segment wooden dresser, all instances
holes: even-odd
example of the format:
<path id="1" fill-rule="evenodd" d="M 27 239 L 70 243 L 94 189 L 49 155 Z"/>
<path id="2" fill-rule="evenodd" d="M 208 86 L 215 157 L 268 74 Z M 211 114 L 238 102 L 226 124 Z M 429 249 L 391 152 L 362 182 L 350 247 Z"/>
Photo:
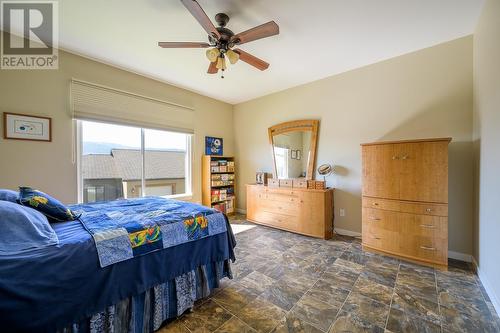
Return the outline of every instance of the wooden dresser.
<path id="1" fill-rule="evenodd" d="M 377 250 L 409 259 L 430 264 L 447 265 L 448 253 L 448 146 L 451 138 L 371 143 L 362 145 L 363 174 L 362 207 L 362 243 L 365 248 Z"/>
<path id="2" fill-rule="evenodd" d="M 247 219 L 253 222 L 310 236 L 328 239 L 332 238 L 333 226 L 333 189 L 317 190 L 318 189 L 272 187 L 252 184 L 247 186 Z"/>

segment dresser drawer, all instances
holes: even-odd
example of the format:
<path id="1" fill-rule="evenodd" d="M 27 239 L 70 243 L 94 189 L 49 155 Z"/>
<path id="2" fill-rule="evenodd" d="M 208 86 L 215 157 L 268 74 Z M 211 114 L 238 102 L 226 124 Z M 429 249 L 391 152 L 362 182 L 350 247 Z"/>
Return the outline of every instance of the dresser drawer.
<path id="1" fill-rule="evenodd" d="M 264 210 L 260 209 L 255 212 L 255 220 L 261 223 L 280 228 L 291 230 L 297 229 L 298 220 L 297 216 L 293 216 L 276 213 L 268 212 Z"/>
<path id="2" fill-rule="evenodd" d="M 258 194 L 259 201 L 274 202 L 285 202 L 298 203 L 300 202 L 299 197 L 299 195 L 295 193 L 278 193 L 268 192 L 264 192 Z"/>
<path id="3" fill-rule="evenodd" d="M 279 187 L 279 179 L 270 178 L 272 179 L 268 179 L 268 186 L 271 187 Z"/>
<path id="4" fill-rule="evenodd" d="M 294 197 L 289 197 L 290 200 L 271 201 L 272 200 L 263 200 L 259 202 L 259 208 L 266 212 L 297 216 L 299 214 L 300 208 L 297 200 L 291 200 Z"/>
<path id="5" fill-rule="evenodd" d="M 307 188 L 308 185 L 307 180 L 303 179 L 293 179 L 293 187 L 296 188 Z"/>
<path id="6" fill-rule="evenodd" d="M 401 202 L 400 205 L 401 212 L 416 214 L 426 215 L 439 216 L 448 216 L 448 204 L 437 204 L 417 203 Z"/>
<path id="7" fill-rule="evenodd" d="M 374 208 L 386 210 L 399 211 L 400 209 L 400 205 L 399 201 L 382 199 L 367 197 L 363 197 L 362 202 L 362 206 L 368 208 Z"/>
<path id="8" fill-rule="evenodd" d="M 292 187 L 293 183 L 292 179 L 280 179 L 279 182 L 279 186 L 282 187 Z"/>

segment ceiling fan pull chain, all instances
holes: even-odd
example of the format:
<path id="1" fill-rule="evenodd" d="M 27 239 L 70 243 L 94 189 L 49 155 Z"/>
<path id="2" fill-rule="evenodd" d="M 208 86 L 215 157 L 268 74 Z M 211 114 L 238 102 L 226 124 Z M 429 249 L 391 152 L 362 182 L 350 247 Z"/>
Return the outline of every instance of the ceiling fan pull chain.
<path id="1" fill-rule="evenodd" d="M 224 79 L 224 69 L 223 70 L 222 68 L 221 73 L 222 71 L 221 78 Z"/>

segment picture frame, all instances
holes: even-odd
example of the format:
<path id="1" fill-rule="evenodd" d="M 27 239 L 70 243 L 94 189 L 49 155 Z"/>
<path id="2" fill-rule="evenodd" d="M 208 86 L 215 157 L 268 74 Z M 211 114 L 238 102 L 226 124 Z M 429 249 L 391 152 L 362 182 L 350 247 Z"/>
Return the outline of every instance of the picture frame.
<path id="1" fill-rule="evenodd" d="M 297 159 L 297 150 L 291 150 L 291 159 Z"/>
<path id="2" fill-rule="evenodd" d="M 205 139 L 205 155 L 210 155 L 223 156 L 223 138 L 221 138 L 206 136 Z"/>
<path id="3" fill-rule="evenodd" d="M 301 160 L 301 150 L 297 150 L 296 153 L 296 158 L 297 160 Z"/>
<path id="4" fill-rule="evenodd" d="M 3 115 L 3 138 L 11 140 L 22 140 L 35 141 L 52 142 L 52 119 L 48 117 L 36 116 L 23 114 L 4 112 Z"/>

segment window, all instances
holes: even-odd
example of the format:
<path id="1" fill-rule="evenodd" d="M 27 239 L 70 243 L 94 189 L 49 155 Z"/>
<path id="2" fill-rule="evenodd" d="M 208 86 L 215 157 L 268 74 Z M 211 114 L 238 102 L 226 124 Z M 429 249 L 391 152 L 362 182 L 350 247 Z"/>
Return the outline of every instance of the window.
<path id="1" fill-rule="evenodd" d="M 151 195 L 156 196 L 191 195 L 191 135 L 187 134 L 104 123 L 79 120 L 78 124 L 81 154 L 79 159 L 80 197 L 81 202 L 111 201 L 120 198 L 131 198 Z"/>

